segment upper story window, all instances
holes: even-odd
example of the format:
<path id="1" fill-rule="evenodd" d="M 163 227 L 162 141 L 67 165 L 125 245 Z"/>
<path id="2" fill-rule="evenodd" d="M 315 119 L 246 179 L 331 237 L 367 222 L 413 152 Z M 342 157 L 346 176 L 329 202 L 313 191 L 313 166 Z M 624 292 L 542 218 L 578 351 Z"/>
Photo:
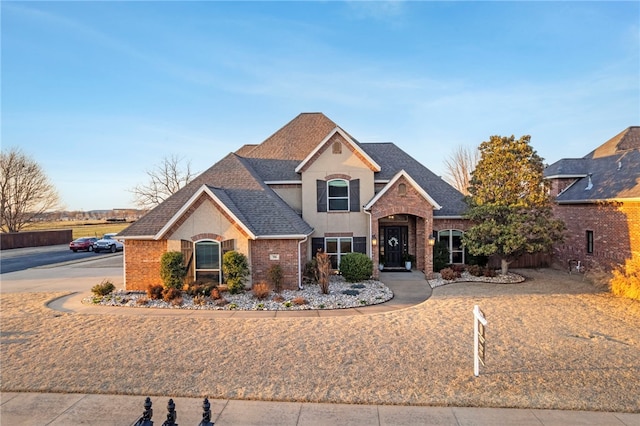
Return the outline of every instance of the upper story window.
<path id="1" fill-rule="evenodd" d="M 360 212 L 361 208 L 360 199 L 360 179 L 355 179 L 347 180 L 346 178 L 336 177 L 337 178 L 326 180 L 316 180 L 317 212 Z"/>
<path id="2" fill-rule="evenodd" d="M 327 182 L 328 188 L 328 211 L 349 211 L 349 182 L 343 179 L 335 179 Z"/>

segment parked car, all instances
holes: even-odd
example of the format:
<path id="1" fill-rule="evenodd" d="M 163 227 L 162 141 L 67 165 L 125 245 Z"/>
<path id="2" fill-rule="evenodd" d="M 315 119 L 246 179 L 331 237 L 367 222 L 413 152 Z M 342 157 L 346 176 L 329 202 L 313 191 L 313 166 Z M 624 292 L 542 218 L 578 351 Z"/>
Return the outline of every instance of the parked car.
<path id="1" fill-rule="evenodd" d="M 74 240 L 69 244 L 69 248 L 74 252 L 81 250 L 86 251 L 93 251 L 95 247 L 95 243 L 96 243 L 98 239 L 94 237 L 82 237 Z"/>
<path id="2" fill-rule="evenodd" d="M 94 250 L 97 253 L 101 251 L 108 251 L 114 253 L 117 251 L 122 251 L 124 247 L 122 241 L 116 239 L 115 237 L 118 233 L 108 233 L 103 236 L 103 238 L 99 240 L 95 243 Z"/>

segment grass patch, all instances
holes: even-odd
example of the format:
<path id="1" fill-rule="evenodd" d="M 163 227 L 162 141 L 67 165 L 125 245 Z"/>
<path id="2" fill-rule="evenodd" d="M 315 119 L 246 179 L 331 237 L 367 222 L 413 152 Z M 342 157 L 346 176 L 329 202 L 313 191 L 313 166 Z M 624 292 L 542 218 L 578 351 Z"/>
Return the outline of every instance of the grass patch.
<path id="1" fill-rule="evenodd" d="M 26 226 L 24 230 L 27 231 L 36 231 L 68 229 L 72 229 L 72 238 L 74 239 L 82 237 L 96 237 L 100 238 L 106 233 L 120 232 L 121 231 L 130 225 L 130 223 L 117 222 L 115 223 L 95 220 L 97 221 L 64 221 L 42 222 L 32 223 Z"/>

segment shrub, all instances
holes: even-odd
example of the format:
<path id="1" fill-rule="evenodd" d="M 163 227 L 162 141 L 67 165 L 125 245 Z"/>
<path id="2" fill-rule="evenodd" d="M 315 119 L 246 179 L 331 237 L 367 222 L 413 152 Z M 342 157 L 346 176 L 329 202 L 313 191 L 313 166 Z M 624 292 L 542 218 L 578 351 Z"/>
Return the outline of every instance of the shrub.
<path id="1" fill-rule="evenodd" d="M 292 299 L 292 303 L 298 306 L 304 305 L 308 303 L 308 301 L 303 297 L 299 296 Z"/>
<path id="2" fill-rule="evenodd" d="M 221 294 L 220 293 L 220 289 L 217 287 L 215 287 L 211 290 L 210 297 L 213 300 L 218 300 L 222 298 Z"/>
<path id="3" fill-rule="evenodd" d="M 266 299 L 270 294 L 270 289 L 268 284 L 264 282 L 260 282 L 255 284 L 254 284 L 252 288 L 252 292 L 254 297 L 260 300 Z"/>
<path id="4" fill-rule="evenodd" d="M 351 289 L 347 289 L 342 291 L 342 294 L 350 296 L 356 296 L 360 294 L 361 293 L 357 290 Z"/>
<path id="5" fill-rule="evenodd" d="M 449 281 L 454 280 L 460 277 L 460 273 L 455 271 L 451 268 L 445 268 L 440 271 L 441 277 L 443 279 Z"/>
<path id="6" fill-rule="evenodd" d="M 223 272 L 227 284 L 228 290 L 231 294 L 237 294 L 244 291 L 244 285 L 246 278 L 249 273 L 248 261 L 245 255 L 236 251 L 229 251 L 224 254 L 223 259 Z"/>
<path id="7" fill-rule="evenodd" d="M 201 306 L 206 305 L 207 301 L 207 297 L 204 295 L 196 295 L 193 299 L 194 306 L 195 305 Z"/>
<path id="8" fill-rule="evenodd" d="M 165 288 L 173 288 L 178 289 L 182 288 L 184 279 L 187 271 L 183 264 L 183 256 L 181 252 L 173 251 L 166 252 L 162 255 L 161 260 L 160 274 L 164 284 Z"/>
<path id="9" fill-rule="evenodd" d="M 342 256 L 340 263 L 340 271 L 347 282 L 359 282 L 370 278 L 373 270 L 373 262 L 368 256 L 362 253 L 352 252 Z"/>
<path id="10" fill-rule="evenodd" d="M 489 267 L 485 267 L 483 270 L 483 276 L 486 277 L 495 277 L 496 275 L 496 271 L 493 269 Z"/>
<path id="11" fill-rule="evenodd" d="M 155 285 L 149 284 L 146 291 L 148 297 L 153 300 L 158 300 L 163 298 L 163 295 L 162 295 L 164 288 L 162 285 Z"/>
<path id="12" fill-rule="evenodd" d="M 315 257 L 309 261 L 305 264 L 303 276 L 309 282 L 313 283 L 317 283 L 319 280 L 317 261 Z"/>
<path id="13" fill-rule="evenodd" d="M 140 297 L 136 300 L 136 304 L 142 306 L 144 306 L 148 304 L 149 303 L 149 299 L 148 298 L 143 296 L 144 297 Z"/>
<path id="14" fill-rule="evenodd" d="M 230 302 L 224 298 L 220 298 L 216 300 L 215 303 L 216 306 L 222 307 L 228 304 Z"/>
<path id="15" fill-rule="evenodd" d="M 634 255 L 631 259 L 627 259 L 624 266 L 622 265 L 613 271 L 613 276 L 610 282 L 610 286 L 611 292 L 615 295 L 631 299 L 640 300 L 640 255 Z"/>
<path id="16" fill-rule="evenodd" d="M 97 296 L 105 296 L 111 293 L 115 290 L 115 285 L 108 280 L 104 279 L 100 284 L 96 284 L 96 285 L 92 287 L 91 291 Z"/>
<path id="17" fill-rule="evenodd" d="M 203 281 L 198 280 L 193 282 L 185 287 L 186 287 L 185 291 L 188 295 L 193 296 L 202 295 L 206 296 L 210 296 L 213 289 L 217 287 L 217 284 L 211 280 Z"/>
<path id="18" fill-rule="evenodd" d="M 283 270 L 279 264 L 273 264 L 267 271 L 267 277 L 269 282 L 276 293 L 280 293 L 282 288 L 283 278 Z"/>
<path id="19" fill-rule="evenodd" d="M 434 271 L 439 271 L 447 267 L 449 260 L 449 251 L 446 244 L 438 240 L 433 247 L 433 267 Z"/>
<path id="20" fill-rule="evenodd" d="M 175 299 L 180 298 L 181 300 L 182 293 L 179 289 L 171 287 L 172 288 L 165 288 L 162 292 L 162 297 L 165 302 L 170 302 L 174 300 Z"/>
<path id="21" fill-rule="evenodd" d="M 318 269 L 318 282 L 322 294 L 329 294 L 329 277 L 331 269 L 331 264 L 329 256 L 325 252 L 319 251 L 316 256 L 317 265 Z"/>
<path id="22" fill-rule="evenodd" d="M 279 295 L 277 295 L 272 299 L 276 302 L 280 303 L 284 301 L 285 300 L 283 296 Z"/>
<path id="23" fill-rule="evenodd" d="M 456 272 L 462 274 L 466 269 L 465 265 L 461 264 L 454 264 L 450 267 Z"/>
<path id="24" fill-rule="evenodd" d="M 173 299 L 171 299 L 170 304 L 173 306 L 181 306 L 183 302 L 183 298 L 181 296 Z"/>
<path id="25" fill-rule="evenodd" d="M 483 267 L 477 264 L 476 264 L 468 266 L 468 273 L 476 277 L 479 277 L 483 275 Z"/>

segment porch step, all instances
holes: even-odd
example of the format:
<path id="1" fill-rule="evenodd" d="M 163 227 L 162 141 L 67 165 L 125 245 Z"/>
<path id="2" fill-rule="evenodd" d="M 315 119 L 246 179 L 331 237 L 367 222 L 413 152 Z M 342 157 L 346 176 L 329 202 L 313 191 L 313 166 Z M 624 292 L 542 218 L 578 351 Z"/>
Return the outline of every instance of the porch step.
<path id="1" fill-rule="evenodd" d="M 385 266 L 381 272 L 412 272 L 403 267 L 387 267 Z"/>

